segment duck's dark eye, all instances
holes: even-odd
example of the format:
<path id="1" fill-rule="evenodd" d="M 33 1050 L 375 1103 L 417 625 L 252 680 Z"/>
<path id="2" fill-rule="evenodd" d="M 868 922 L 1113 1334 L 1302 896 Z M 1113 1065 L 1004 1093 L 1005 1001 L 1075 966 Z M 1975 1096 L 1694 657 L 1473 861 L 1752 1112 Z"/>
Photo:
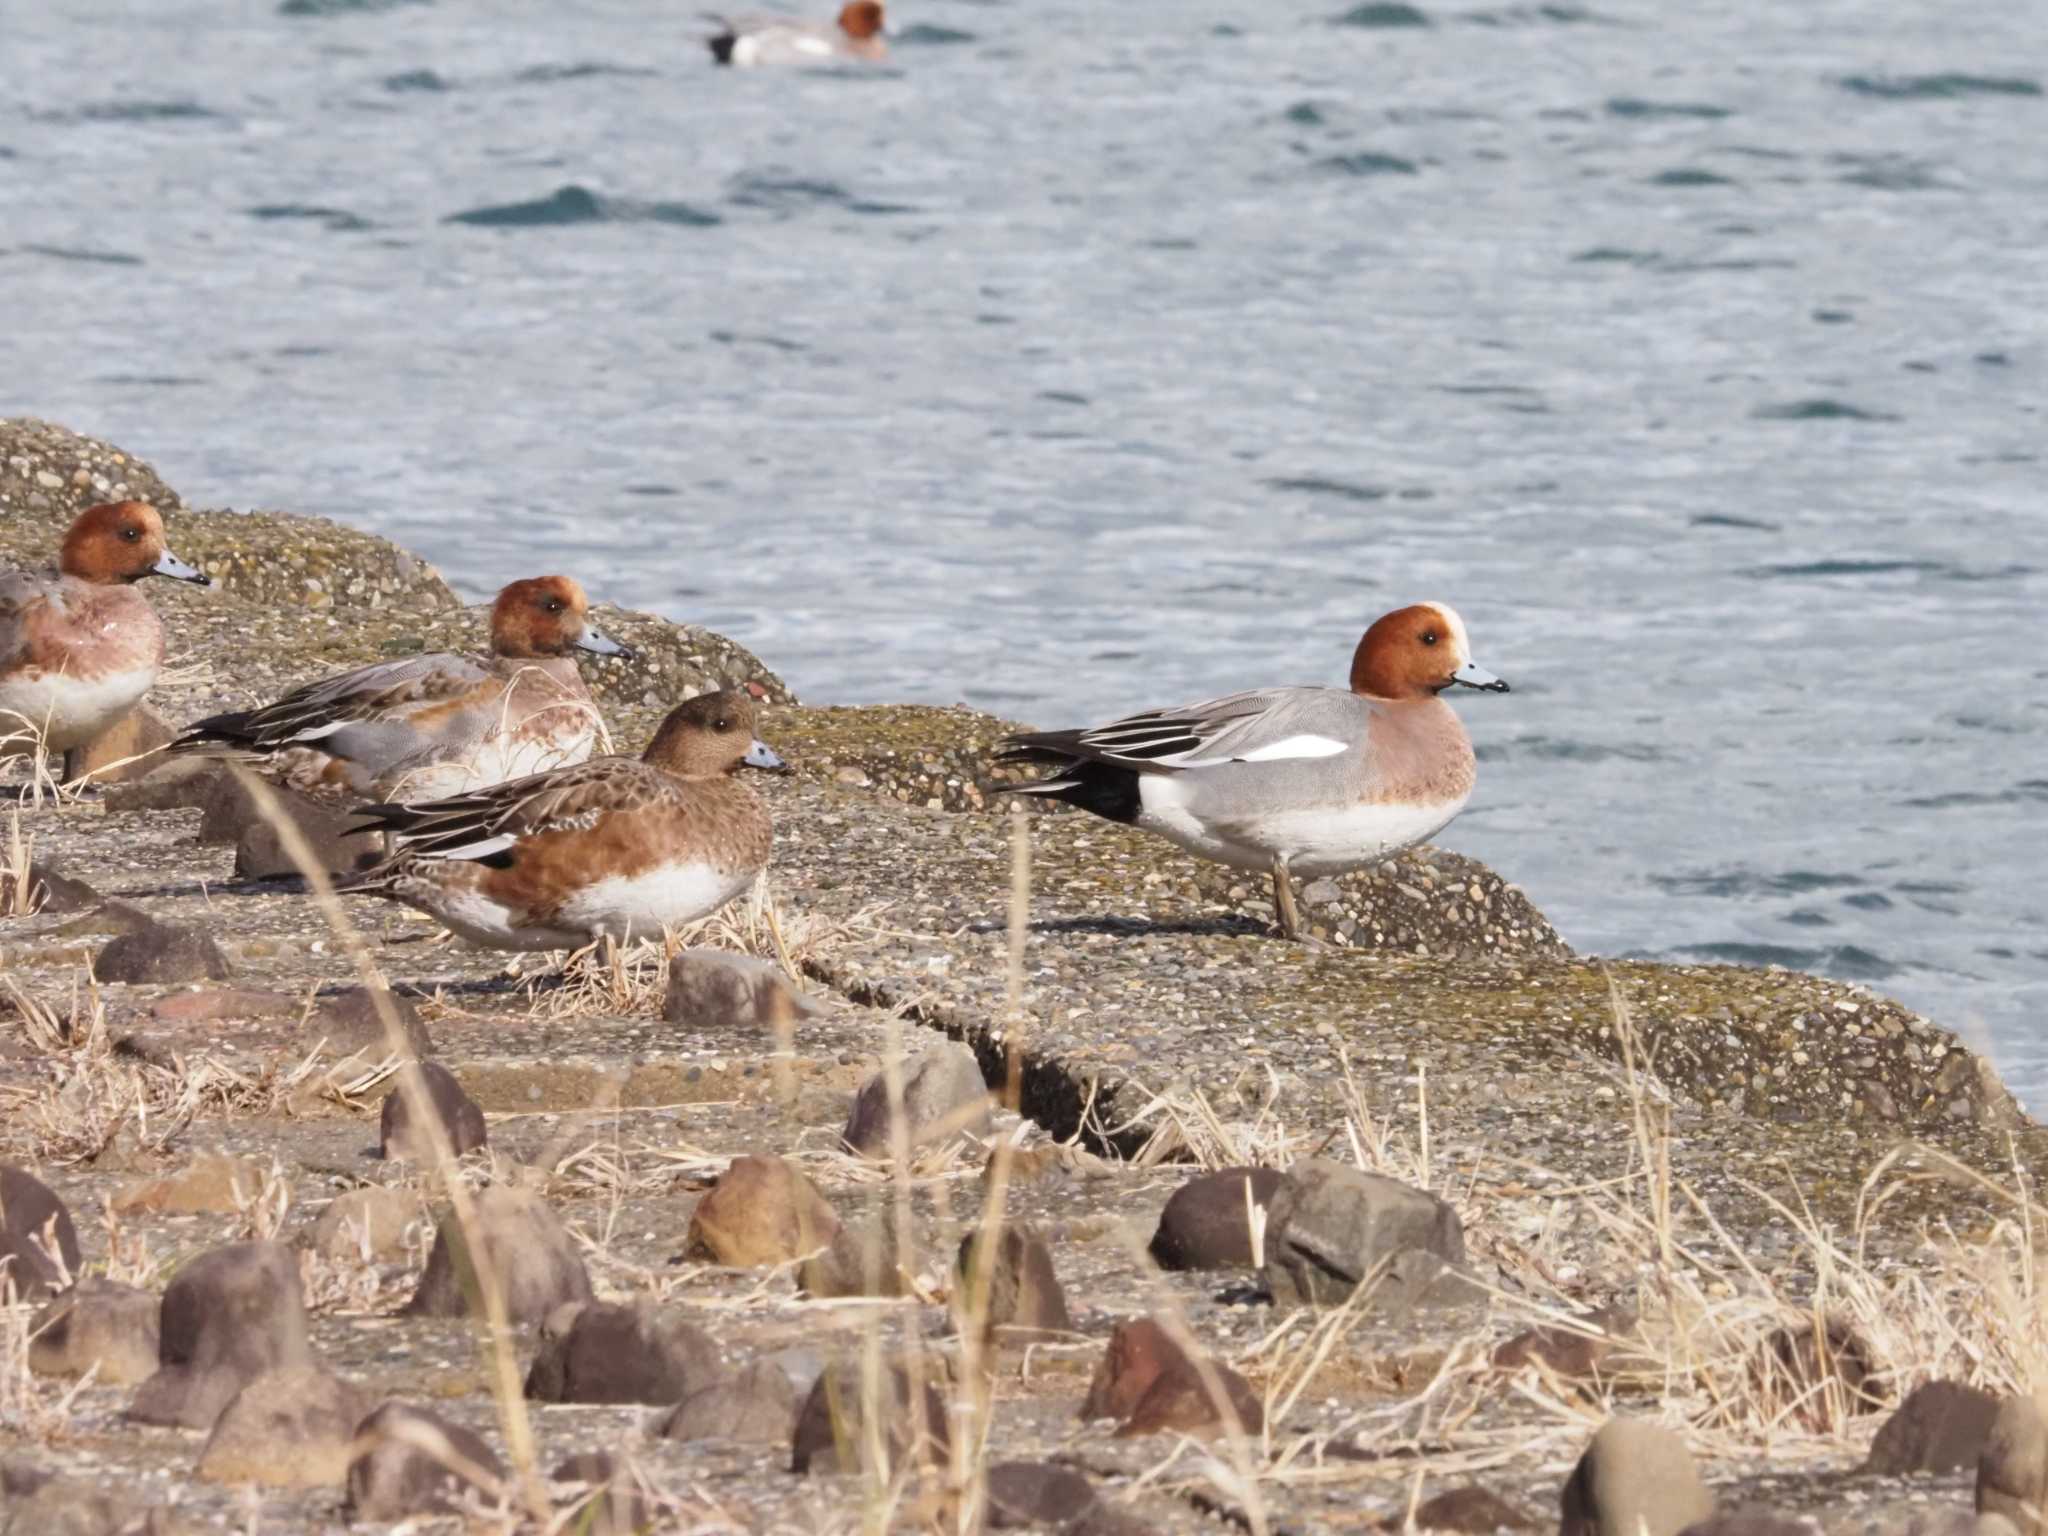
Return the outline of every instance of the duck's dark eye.
<path id="1" fill-rule="evenodd" d="M 1426 646 L 1435 646 L 1438 642 L 1439 636 L 1435 630 L 1424 631 L 1421 637 L 1421 642 Z"/>
<path id="2" fill-rule="evenodd" d="M 714 729 L 722 732 L 731 730 L 731 721 L 727 718 L 721 717 L 716 720 L 714 724 Z"/>
<path id="3" fill-rule="evenodd" d="M 141 531 L 138 527 L 130 526 L 123 529 L 123 537 L 127 540 L 132 542 L 140 540 Z"/>
<path id="4" fill-rule="evenodd" d="M 564 605 L 559 599 L 550 599 L 545 602 L 545 608 L 548 613 L 560 613 L 563 609 Z"/>

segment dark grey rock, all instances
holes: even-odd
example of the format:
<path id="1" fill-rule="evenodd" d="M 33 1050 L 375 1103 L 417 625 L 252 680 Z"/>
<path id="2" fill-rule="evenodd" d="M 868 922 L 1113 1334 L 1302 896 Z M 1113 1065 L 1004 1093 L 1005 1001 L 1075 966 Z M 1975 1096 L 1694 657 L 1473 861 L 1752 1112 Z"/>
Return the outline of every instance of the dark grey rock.
<path id="1" fill-rule="evenodd" d="M 1999 1515 L 2011 1522 L 2021 1536 L 2038 1536 L 2048 1528 L 2048 1424 L 2038 1403 L 2029 1396 L 2012 1396 L 1999 1401 L 1978 1460 L 1974 1506 L 1980 1515 Z"/>
<path id="2" fill-rule="evenodd" d="M 1454 1532 L 1462 1536 L 1487 1536 L 1500 1531 L 1520 1532 L 1538 1529 L 1538 1522 L 1533 1516 L 1481 1485 L 1468 1485 L 1441 1492 L 1415 1506 L 1412 1523 L 1414 1530 Z M 1393 1531 L 1406 1530 L 1410 1524 L 1404 1513 L 1381 1522 L 1381 1528 Z"/>
<path id="3" fill-rule="evenodd" d="M 1670 1430 L 1639 1420 L 1612 1417 L 1596 1432 L 1562 1492 L 1559 1536 L 1671 1536 L 1713 1515 L 1713 1503 L 1682 1440 Z"/>
<path id="4" fill-rule="evenodd" d="M 803 1261 L 799 1278 L 804 1293 L 817 1299 L 860 1296 L 887 1297 L 910 1295 L 914 1258 L 907 1263 L 900 1253 L 900 1235 L 893 1214 L 885 1213 L 839 1229 L 825 1249 Z"/>
<path id="5" fill-rule="evenodd" d="M 477 1488 L 487 1500 L 494 1498 L 505 1471 L 497 1456 L 480 1436 L 425 1409 L 396 1401 L 385 1403 L 363 1420 L 356 1430 L 356 1450 L 347 1471 L 347 1506 L 354 1520 L 376 1522 L 450 1511 L 463 1488 Z"/>
<path id="6" fill-rule="evenodd" d="M 904 1142 L 911 1149 L 985 1128 L 988 1120 L 988 1093 L 974 1051 L 956 1042 L 946 1042 L 903 1064 L 900 1073 Z M 880 1159 L 893 1155 L 887 1069 L 873 1074 L 859 1090 L 842 1139 L 857 1154 Z"/>
<path id="7" fill-rule="evenodd" d="M 797 1404 L 795 1388 L 784 1370 L 771 1361 L 760 1360 L 740 1372 L 688 1394 L 661 1423 L 656 1432 L 659 1437 L 676 1440 L 720 1439 L 744 1443 L 790 1444 Z"/>
<path id="8" fill-rule="evenodd" d="M 1998 1399 L 1986 1392 L 1954 1381 L 1934 1380 L 1916 1387 L 1876 1432 L 1864 1469 L 1882 1475 L 1899 1475 L 1918 1472 L 1947 1473 L 1977 1466 L 1998 1410 Z"/>
<path id="9" fill-rule="evenodd" d="M 549 1318 L 542 1327 L 540 1347 L 526 1377 L 525 1395 L 544 1402 L 673 1404 L 717 1378 L 723 1369 L 718 1349 L 707 1333 L 685 1320 L 679 1312 L 646 1304 L 571 1304 Z"/>
<path id="10" fill-rule="evenodd" d="M 383 1060 L 391 1053 L 388 1038 L 379 1006 L 379 1000 L 393 1011 L 410 1058 L 424 1060 L 435 1054 L 432 1038 L 415 999 L 409 993 L 355 986 L 320 997 L 307 1027 L 307 1034 L 324 1039 L 328 1050 L 339 1057 L 359 1053 L 371 1061 Z"/>
<path id="11" fill-rule="evenodd" d="M 362 821 L 353 811 L 323 803 L 283 786 L 271 786 L 276 812 L 289 820 L 304 840 L 311 857 L 324 873 L 343 873 L 374 863 L 381 855 L 378 837 L 351 833 Z M 245 881 L 303 877 L 303 869 L 288 851 L 278 827 L 264 814 L 252 794 L 244 799 L 243 818 L 235 832 L 235 875 Z"/>
<path id="12" fill-rule="evenodd" d="M 1785 1515 L 1763 1508 L 1744 1508 L 1715 1514 L 1685 1527 L 1679 1536 L 1819 1536 L 1820 1528 L 1812 1518 Z"/>
<path id="13" fill-rule="evenodd" d="M 815 1004 L 797 992 L 779 966 L 767 960 L 700 947 L 683 949 L 670 958 L 662 1014 L 664 1021 L 696 1031 L 757 1036 L 815 1011 Z"/>
<path id="14" fill-rule="evenodd" d="M 102 982 L 163 985 L 226 979 L 232 974 L 232 967 L 214 939 L 198 929 L 152 922 L 142 928 L 116 936 L 101 949 L 94 963 L 94 975 Z"/>
<path id="15" fill-rule="evenodd" d="M 364 1390 L 314 1365 L 269 1372 L 252 1380 L 228 1403 L 217 1418 L 196 1467 L 198 1477 L 215 1482 L 298 1488 L 344 1485 L 353 1458 L 355 1431 L 374 1403 Z"/>
<path id="16" fill-rule="evenodd" d="M 138 1389 L 127 1411 L 138 1421 L 207 1429 L 243 1386 L 268 1370 L 312 1364 L 297 1263 L 290 1250 L 276 1243 L 239 1243 L 211 1250 L 183 1265 L 166 1288 L 160 1310 L 160 1369 Z"/>
<path id="17" fill-rule="evenodd" d="M 1246 1191 L 1249 1183 L 1252 1203 L 1268 1209 L 1284 1178 L 1280 1171 L 1267 1168 L 1234 1167 L 1194 1177 L 1173 1194 L 1162 1213 L 1149 1248 L 1153 1259 L 1162 1269 L 1173 1271 L 1248 1268 L 1255 1266 Z"/>
<path id="18" fill-rule="evenodd" d="M 791 1471 L 800 1474 L 860 1471 L 863 1452 L 863 1386 L 859 1362 L 841 1362 L 828 1366 L 813 1385 L 798 1414 L 792 1437 Z M 943 1467 L 950 1447 L 950 1430 L 943 1398 L 936 1385 L 944 1368 L 940 1362 L 927 1358 L 884 1363 L 879 1401 L 885 1409 L 883 1429 L 891 1476 L 909 1459 Z"/>
<path id="19" fill-rule="evenodd" d="M 992 1257 L 978 1257 L 982 1234 L 973 1231 L 963 1238 L 958 1251 L 954 1297 L 956 1321 L 963 1329 L 978 1325 L 988 1332 L 1039 1337 L 1073 1330 L 1064 1293 L 1053 1266 L 1049 1248 L 1036 1230 L 1027 1225 L 1012 1223 L 1001 1228 Z M 985 1290 L 977 1268 L 987 1265 Z"/>
<path id="20" fill-rule="evenodd" d="M 1446 1289 L 1436 1292 L 1443 1278 L 1437 1265 L 1410 1259 L 1399 1270 L 1395 1267 L 1403 1254 L 1414 1249 L 1449 1266 L 1462 1266 L 1466 1255 L 1461 1221 L 1452 1207 L 1428 1193 L 1394 1180 L 1324 1159 L 1306 1159 L 1290 1169 L 1271 1203 L 1265 1240 L 1265 1279 L 1276 1306 L 1325 1305 L 1343 1302 L 1360 1284 L 1377 1277 L 1389 1282 L 1374 1293 L 1376 1304 L 1390 1299 L 1408 1305 L 1466 1299 Z"/>
<path id="21" fill-rule="evenodd" d="M 61 915 L 88 912 L 100 906 L 105 898 L 87 882 L 70 877 L 46 865 L 31 862 L 29 875 L 28 908 L 31 913 L 43 915 Z"/>
<path id="22" fill-rule="evenodd" d="M 535 1193 L 503 1186 L 490 1186 L 474 1195 L 483 1259 L 499 1276 L 509 1320 L 515 1324 L 540 1322 L 564 1303 L 592 1300 L 589 1276 L 575 1245 L 553 1210 Z M 483 1315 L 480 1290 L 469 1242 L 450 1210 L 441 1212 L 435 1241 L 419 1286 L 402 1312 L 409 1315 L 450 1316 Z"/>
<path id="23" fill-rule="evenodd" d="M 0 1164 L 0 1295 L 10 1288 L 25 1301 L 39 1300 L 68 1283 L 80 1267 L 81 1255 L 74 1223 L 63 1201 L 39 1179 L 21 1167 Z"/>
<path id="24" fill-rule="evenodd" d="M 436 1159 L 436 1145 L 423 1113 L 439 1123 L 457 1157 L 487 1145 L 488 1134 L 483 1112 L 446 1067 L 435 1061 L 422 1061 L 417 1067 L 420 1088 L 424 1090 L 425 1104 L 419 1103 L 404 1071 L 382 1103 L 380 1122 L 379 1157 L 432 1164 Z"/>
<path id="25" fill-rule="evenodd" d="M 986 1471 L 987 1510 L 990 1527 L 1001 1529 L 1037 1525 L 1064 1526 L 1090 1512 L 1098 1497 L 1090 1480 L 1079 1471 L 1042 1461 L 1008 1461 L 991 1464 Z"/>
<path id="26" fill-rule="evenodd" d="M 31 1369 L 41 1375 L 79 1376 L 93 1370 L 95 1382 L 104 1385 L 135 1385 L 155 1373 L 160 1361 L 159 1298 L 150 1292 L 92 1275 L 52 1301 L 34 1320 L 29 1359 Z"/>

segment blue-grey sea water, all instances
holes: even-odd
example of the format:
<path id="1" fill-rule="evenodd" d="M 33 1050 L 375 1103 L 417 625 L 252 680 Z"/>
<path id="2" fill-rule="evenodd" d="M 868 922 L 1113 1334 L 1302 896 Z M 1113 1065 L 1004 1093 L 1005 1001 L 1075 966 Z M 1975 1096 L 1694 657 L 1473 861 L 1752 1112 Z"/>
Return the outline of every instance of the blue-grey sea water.
<path id="1" fill-rule="evenodd" d="M 56 0 L 7 6 L 0 46 L 0 409 L 58 418 L 144 454 L 196 505 L 284 506 L 376 528 L 425 553 L 470 597 L 542 568 L 571 570 L 599 597 L 709 624 L 751 645 L 811 701 L 963 700 L 1048 726 L 1270 682 L 1338 681 L 1368 620 L 1420 596 L 1452 601 L 1512 694 L 1461 700 L 1483 762 L 1474 805 L 1443 839 L 1520 881 L 1573 942 L 1595 952 L 1776 962 L 1874 984 L 1988 1047 L 2034 1105 L 2048 1103 L 2048 701 L 2042 399 L 2048 368 L 2048 6 L 1817 0 L 1380 0 L 893 0 L 888 67 L 773 74 L 713 70 L 694 5 L 647 0 Z"/>

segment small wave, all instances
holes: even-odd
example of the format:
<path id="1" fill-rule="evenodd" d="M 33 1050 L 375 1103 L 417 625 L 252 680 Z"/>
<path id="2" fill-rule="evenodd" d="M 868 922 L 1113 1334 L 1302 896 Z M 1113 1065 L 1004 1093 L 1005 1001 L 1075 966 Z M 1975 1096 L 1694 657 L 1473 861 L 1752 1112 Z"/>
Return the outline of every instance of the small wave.
<path id="1" fill-rule="evenodd" d="M 342 232 L 364 230 L 373 227 L 370 222 L 345 210 L 315 205 L 293 204 L 256 205 L 245 210 L 249 216 L 266 221 L 301 220 L 319 222 L 332 231 Z"/>
<path id="2" fill-rule="evenodd" d="M 1284 492 L 1334 496 L 1349 501 L 1364 503 L 1376 502 L 1385 499 L 1391 492 L 1382 486 L 1356 484 L 1318 476 L 1270 478 L 1262 482 L 1266 488 Z"/>
<path id="3" fill-rule="evenodd" d="M 512 77 L 516 82 L 542 84 L 614 77 L 644 77 L 656 75 L 659 71 L 649 67 L 620 65 L 600 62 L 582 62 L 568 65 L 544 64 L 520 70 Z"/>
<path id="4" fill-rule="evenodd" d="M 1593 763 L 1608 761 L 1659 762 L 1668 760 L 1668 754 L 1656 747 L 1648 745 L 1620 745 L 1558 738 L 1541 735 L 1528 735 L 1515 738 L 1509 745 L 1510 756 L 1521 755 L 1536 759 Z"/>
<path id="5" fill-rule="evenodd" d="M 1591 248 L 1574 254 L 1570 259 L 1573 263 L 1648 266 L 1657 264 L 1661 259 L 1661 253 L 1653 250 L 1641 251 L 1618 247 L 1601 246 Z"/>
<path id="6" fill-rule="evenodd" d="M 1749 531 L 1781 531 L 1781 525 L 1730 514 L 1700 514 L 1689 519 L 1689 526 L 1737 529 Z"/>
<path id="7" fill-rule="evenodd" d="M 51 114 L 56 117 L 88 122 L 192 121 L 222 121 L 226 115 L 188 100 L 143 101 L 120 101 L 86 104 L 67 113 Z"/>
<path id="8" fill-rule="evenodd" d="M 143 258 L 127 253 L 99 249 L 38 244 L 25 244 L 19 248 L 23 253 L 43 256 L 52 259 L 92 264 L 124 266 L 143 266 Z"/>
<path id="9" fill-rule="evenodd" d="M 2019 804 L 2048 801 L 2048 780 L 2021 780 L 2007 790 L 1994 792 L 1960 791 L 1903 800 L 1900 804 L 1909 808 L 1934 810 Z"/>
<path id="10" fill-rule="evenodd" d="M 1659 102 L 1630 97 L 1610 98 L 1605 104 L 1605 111 L 1612 116 L 1629 119 L 1687 119 L 1716 120 L 1731 117 L 1733 110 L 1705 103 Z"/>
<path id="11" fill-rule="evenodd" d="M 979 41 L 978 35 L 965 31 L 929 23 L 914 23 L 898 33 L 892 33 L 890 39 L 891 46 L 953 46 Z"/>
<path id="12" fill-rule="evenodd" d="M 1035 398 L 1050 403 L 1084 407 L 1090 406 L 1092 402 L 1088 396 L 1076 392 L 1061 390 L 1043 390 L 1036 393 Z"/>
<path id="13" fill-rule="evenodd" d="M 835 182 L 808 178 L 752 174 L 743 174 L 732 181 L 727 200 L 734 205 L 790 214 L 804 208 L 821 205 L 838 207 L 853 213 L 869 215 L 894 215 L 918 212 L 914 207 L 859 198 Z"/>
<path id="14" fill-rule="evenodd" d="M 1744 869 L 1687 871 L 1669 875 L 1653 875 L 1650 883 L 1668 894 L 1684 897 L 1697 896 L 1717 898 L 1789 896 L 1864 886 L 1863 878 L 1847 873 L 1796 869 L 1768 874 Z"/>
<path id="15" fill-rule="evenodd" d="M 430 68 L 420 68 L 401 72 L 385 77 L 381 84 L 388 91 L 399 93 L 413 92 L 440 93 L 452 88 L 446 79 Z"/>
<path id="16" fill-rule="evenodd" d="M 1842 904 L 1858 910 L 1871 911 L 1890 910 L 1894 904 L 1889 897 L 1878 891 L 1861 891 L 1842 898 Z"/>
<path id="17" fill-rule="evenodd" d="M 1843 310 L 1822 308 L 1813 310 L 1810 317 L 1814 322 L 1822 324 L 1843 324 L 1852 323 L 1854 319 L 1854 312 Z"/>
<path id="18" fill-rule="evenodd" d="M 654 498 L 672 497 L 681 494 L 678 488 L 670 485 L 657 483 L 627 485 L 623 489 L 625 494 Z"/>
<path id="19" fill-rule="evenodd" d="M 718 215 L 681 202 L 647 202 L 601 196 L 579 185 L 570 184 L 543 198 L 499 205 L 489 205 L 449 215 L 443 222 L 500 228 L 543 227 L 598 223 L 661 223 L 692 227 L 710 227 L 723 222 Z"/>
<path id="20" fill-rule="evenodd" d="M 1482 10 L 1465 13 L 1459 18 L 1469 24 L 1490 27 L 1502 27 L 1528 25 L 1579 25 L 1583 24 L 1616 25 L 1615 20 L 1585 7 L 1566 4 L 1547 4 L 1534 6 L 1512 6 L 1497 10 Z"/>
<path id="21" fill-rule="evenodd" d="M 1304 100 L 1289 107 L 1282 115 L 1282 121 L 1305 127 L 1317 127 L 1326 125 L 1326 120 L 1321 110 L 1313 102 Z"/>
<path id="22" fill-rule="evenodd" d="M 1811 421 L 1834 420 L 1866 422 L 1890 422 L 1902 419 L 1894 414 L 1873 411 L 1830 398 L 1817 397 L 1795 401 L 1762 405 L 1751 412 L 1753 419 L 1785 421 Z"/>
<path id="23" fill-rule="evenodd" d="M 1817 578 L 1909 574 L 1941 574 L 1949 572 L 1949 567 L 1933 561 L 1898 559 L 1858 559 L 1834 558 L 1800 563 L 1752 567 L 1740 573 L 1747 576 L 1766 578 Z"/>
<path id="24" fill-rule="evenodd" d="M 208 382 L 205 378 L 193 376 L 136 374 L 114 374 L 100 377 L 93 382 L 110 386 L 160 388 L 203 386 Z"/>
<path id="25" fill-rule="evenodd" d="M 1418 169 L 1415 163 L 1400 157 L 1374 152 L 1358 152 L 1325 157 L 1315 162 L 1318 168 L 1339 174 L 1361 177 L 1385 175 L 1417 175 Z"/>
<path id="26" fill-rule="evenodd" d="M 1657 186 L 1686 188 L 1716 186 L 1733 186 L 1738 184 L 1734 179 L 1714 172 L 1694 167 L 1680 167 L 1662 171 L 1649 178 L 1647 184 Z"/>
<path id="27" fill-rule="evenodd" d="M 1854 94 L 1885 100 L 1920 100 L 1955 99 L 1979 95 L 2038 97 L 2042 95 L 2042 86 L 2030 77 L 1983 76 L 1965 73 L 1938 73 L 1898 77 L 1854 75 L 1844 78 L 1839 84 Z"/>
<path id="28" fill-rule="evenodd" d="M 1369 0 L 1329 19 L 1331 25 L 1367 29 L 1423 28 L 1432 25 L 1429 16 L 1417 7 L 1394 0 Z"/>
<path id="29" fill-rule="evenodd" d="M 1850 980 L 1881 980 L 1898 975 L 1902 968 L 1859 946 L 1849 945 L 1810 949 L 1756 942 L 1723 942 L 1682 947 L 1679 954 L 1710 961 L 1757 966 L 1773 965 Z"/>
<path id="30" fill-rule="evenodd" d="M 807 352 L 809 348 L 801 342 L 764 333 L 740 333 L 717 328 L 709 333 L 710 339 L 722 345 L 734 346 L 747 345 L 763 345 L 779 351 L 791 353 Z"/>
<path id="31" fill-rule="evenodd" d="M 429 4 L 432 0 L 281 0 L 277 14 L 293 17 L 322 17 L 374 13 L 397 9 L 403 6 Z"/>
<path id="32" fill-rule="evenodd" d="M 1853 167 L 1837 178 L 1840 183 L 1887 191 L 1951 190 L 1950 184 L 1944 182 L 1927 164 L 1902 155 L 1842 155 L 1834 157 L 1836 163 Z"/>

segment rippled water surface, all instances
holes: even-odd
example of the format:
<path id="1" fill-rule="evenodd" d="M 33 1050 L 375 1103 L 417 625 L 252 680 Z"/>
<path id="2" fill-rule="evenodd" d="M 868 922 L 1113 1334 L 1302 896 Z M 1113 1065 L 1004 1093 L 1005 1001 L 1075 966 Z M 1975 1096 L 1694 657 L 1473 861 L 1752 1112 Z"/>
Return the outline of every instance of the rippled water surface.
<path id="1" fill-rule="evenodd" d="M 10 11 L 0 112 L 0 408 L 58 418 L 143 452 L 196 504 L 281 505 L 376 527 L 427 553 L 472 597 L 539 567 L 572 569 L 601 597 L 705 622 L 745 640 L 814 701 L 964 700 L 1049 725 L 1271 681 L 1339 680 L 1363 623 L 1416 596 L 1453 600 L 1512 695 L 1461 700 L 1483 760 L 1479 796 L 1445 839 L 1520 880 L 1575 943 L 1602 952 L 1773 961 L 1870 982 L 1983 1039 L 2036 1105 L 2048 1100 L 2048 927 L 2042 386 L 2048 306 L 2048 7 L 1754 1 L 1404 4 L 900 0 L 889 68 L 773 75 L 713 71 L 689 4 L 541 0 L 72 0 Z"/>

